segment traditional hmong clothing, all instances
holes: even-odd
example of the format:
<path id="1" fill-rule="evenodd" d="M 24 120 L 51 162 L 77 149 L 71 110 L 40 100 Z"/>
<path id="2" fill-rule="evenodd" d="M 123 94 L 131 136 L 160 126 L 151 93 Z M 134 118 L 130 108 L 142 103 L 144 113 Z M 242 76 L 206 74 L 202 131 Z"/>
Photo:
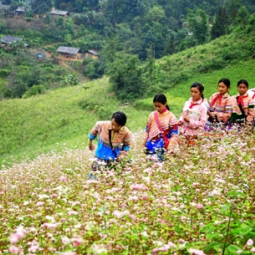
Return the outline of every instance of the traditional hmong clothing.
<path id="1" fill-rule="evenodd" d="M 174 114 L 169 111 L 167 109 L 161 113 L 159 113 L 156 111 L 152 112 L 149 116 L 146 126 L 146 132 L 144 140 L 145 140 L 148 155 L 149 154 L 158 154 L 158 158 L 161 162 L 163 160 L 162 155 L 163 155 L 165 150 L 175 147 L 179 146 L 178 133 L 178 127 L 177 123 L 178 121 Z M 159 129 L 157 122 L 157 121 L 154 116 L 157 116 L 160 127 Z M 169 143 L 166 149 L 166 140 L 164 139 L 164 135 L 167 140 L 167 144 L 169 141 Z"/>
<path id="2" fill-rule="evenodd" d="M 218 92 L 212 95 L 209 100 L 210 107 L 210 111 L 216 113 L 214 120 L 210 117 L 209 117 L 205 126 L 205 130 L 208 131 L 212 130 L 214 125 L 215 124 L 219 123 L 223 126 L 227 127 L 228 123 L 229 120 L 232 114 L 233 108 L 233 100 L 227 91 L 224 95 L 223 95 Z"/>
<path id="3" fill-rule="evenodd" d="M 254 114 L 255 96 L 253 100 L 246 92 L 246 94 L 241 96 L 240 94 L 233 96 L 233 112 L 231 117 L 230 122 L 234 123 L 245 124 L 246 122 L 249 123 L 253 123 L 254 118 Z"/>
<path id="4" fill-rule="evenodd" d="M 184 123 L 181 128 L 180 134 L 185 136 L 192 137 L 198 136 L 200 132 L 202 132 L 207 120 L 207 107 L 203 99 L 198 100 L 200 101 L 194 102 L 193 102 L 191 97 L 185 104 L 183 110 L 183 112 L 179 120 Z M 185 124 L 184 119 L 184 115 L 188 114 L 189 110 L 193 110 L 198 112 L 199 114 L 199 119 L 193 119 L 191 115 L 190 122 Z"/>
<path id="5" fill-rule="evenodd" d="M 247 94 L 248 94 L 250 98 L 255 100 L 255 88 L 251 88 L 253 89 L 249 89 L 247 92 Z"/>
<path id="6" fill-rule="evenodd" d="M 132 137 L 132 135 L 129 129 L 125 126 L 121 128 L 118 132 L 113 132 L 112 128 L 111 121 L 98 121 L 95 125 L 90 132 L 89 136 L 88 134 L 89 139 L 93 140 L 99 135 L 98 143 L 97 148 L 95 154 L 97 158 L 108 161 L 109 160 L 115 160 L 122 150 L 128 151 L 130 148 Z M 111 129 L 111 137 L 112 149 L 109 140 L 109 132 Z"/>

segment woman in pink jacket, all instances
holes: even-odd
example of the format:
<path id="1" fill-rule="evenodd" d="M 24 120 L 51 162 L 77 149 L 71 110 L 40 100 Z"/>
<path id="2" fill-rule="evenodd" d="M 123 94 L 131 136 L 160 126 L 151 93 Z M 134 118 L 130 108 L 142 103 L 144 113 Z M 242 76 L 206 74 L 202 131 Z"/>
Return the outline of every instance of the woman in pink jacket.
<path id="1" fill-rule="evenodd" d="M 187 140 L 187 144 L 193 144 L 195 139 L 201 134 L 203 134 L 203 130 L 207 120 L 207 107 L 204 101 L 204 97 L 203 93 L 204 91 L 204 87 L 201 83 L 197 82 L 196 82 L 191 85 L 190 89 L 190 93 L 191 97 L 190 98 L 185 104 L 183 110 L 183 112 L 179 120 L 178 125 L 181 126 L 180 135 L 184 135 Z"/>

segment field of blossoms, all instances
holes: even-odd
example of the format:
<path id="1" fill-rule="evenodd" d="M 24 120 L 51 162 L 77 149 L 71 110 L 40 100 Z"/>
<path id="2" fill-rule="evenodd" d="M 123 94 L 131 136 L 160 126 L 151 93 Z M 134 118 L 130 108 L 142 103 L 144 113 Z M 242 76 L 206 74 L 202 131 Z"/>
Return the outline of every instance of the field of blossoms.
<path id="1" fill-rule="evenodd" d="M 98 175 L 96 180 L 88 179 L 89 170 L 94 154 L 86 149 L 66 149 L 62 154 L 52 153 L 40 156 L 31 162 L 22 162 L 0 172 L 0 254 L 63 254 L 67 255 L 84 254 L 192 254 L 196 255 L 211 254 L 255 254 L 255 157 L 254 136 L 250 133 L 233 133 L 228 135 L 205 137 L 199 140 L 195 146 L 189 147 L 182 140 L 180 153 L 170 155 L 164 163 L 146 159 L 141 147 L 142 133 L 135 133 L 135 143 L 130 155 L 131 159 L 116 166 L 116 170 Z"/>

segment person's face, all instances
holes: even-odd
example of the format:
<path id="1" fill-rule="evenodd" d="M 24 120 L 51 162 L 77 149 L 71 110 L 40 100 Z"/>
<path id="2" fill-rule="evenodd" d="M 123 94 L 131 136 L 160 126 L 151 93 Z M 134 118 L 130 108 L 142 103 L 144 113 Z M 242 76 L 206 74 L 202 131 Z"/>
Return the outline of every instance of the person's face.
<path id="1" fill-rule="evenodd" d="M 245 84 L 242 83 L 238 85 L 238 91 L 240 95 L 243 95 L 247 92 L 248 88 Z"/>
<path id="2" fill-rule="evenodd" d="M 224 94 L 228 91 L 228 87 L 222 82 L 221 81 L 218 85 L 218 90 L 220 94 Z"/>
<path id="3" fill-rule="evenodd" d="M 154 106 L 156 110 L 160 113 L 162 113 L 165 108 L 166 108 L 166 104 L 163 104 L 159 102 L 154 102 Z"/>
<path id="4" fill-rule="evenodd" d="M 192 87 L 190 90 L 190 95 L 192 98 L 193 102 L 196 102 L 200 100 L 202 96 L 200 91 L 199 91 L 198 87 Z"/>
<path id="5" fill-rule="evenodd" d="M 114 117 L 111 121 L 112 129 L 114 132 L 118 132 L 123 126 L 119 125 L 115 120 Z"/>

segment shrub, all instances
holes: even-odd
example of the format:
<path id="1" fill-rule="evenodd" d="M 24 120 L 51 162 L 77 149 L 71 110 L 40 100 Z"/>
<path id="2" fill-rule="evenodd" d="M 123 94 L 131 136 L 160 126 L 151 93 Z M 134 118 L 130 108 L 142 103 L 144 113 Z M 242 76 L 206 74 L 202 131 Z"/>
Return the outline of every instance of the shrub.
<path id="1" fill-rule="evenodd" d="M 46 90 L 44 86 L 42 85 L 35 85 L 33 86 L 27 91 L 26 92 L 22 97 L 23 98 L 28 98 L 32 96 L 34 96 L 38 94 L 44 94 Z"/>

